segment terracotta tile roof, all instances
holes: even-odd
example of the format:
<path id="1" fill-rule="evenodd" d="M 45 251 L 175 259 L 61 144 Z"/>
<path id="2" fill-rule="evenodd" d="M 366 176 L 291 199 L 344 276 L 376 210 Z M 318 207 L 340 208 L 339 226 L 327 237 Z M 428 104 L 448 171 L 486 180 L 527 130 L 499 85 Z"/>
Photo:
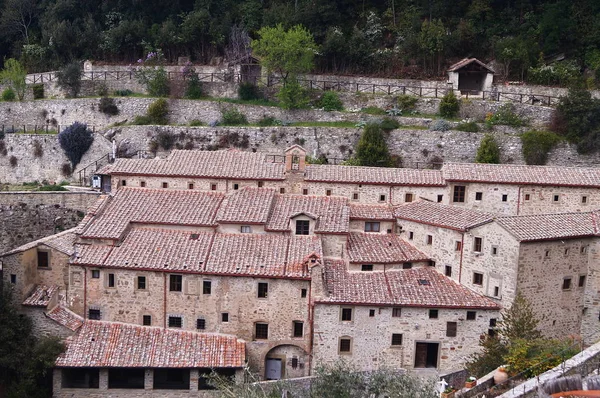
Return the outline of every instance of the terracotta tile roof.
<path id="1" fill-rule="evenodd" d="M 77 238 L 76 231 L 77 233 L 77 227 L 71 229 L 60 232 L 60 233 L 45 237 L 32 242 L 27 243 L 1 255 L 0 256 L 1 257 L 7 256 L 26 251 L 41 245 L 47 246 L 69 256 L 73 254 L 73 245 Z"/>
<path id="2" fill-rule="evenodd" d="M 469 182 L 483 182 L 505 184 L 539 185 L 562 186 L 575 186 L 600 187 L 600 168 L 587 168 L 548 166 L 513 165 L 503 164 L 499 165 L 493 164 L 487 164 L 467 163 L 463 164 L 453 163 L 446 163 L 442 168 L 442 172 L 446 181 Z"/>
<path id="3" fill-rule="evenodd" d="M 322 257 L 322 252 L 320 238 L 316 236 L 293 236 L 269 234 L 216 234 L 204 272 L 214 274 L 249 275 L 277 277 L 308 277 L 308 274 L 301 269 L 300 263 L 311 254 L 315 252 Z"/>
<path id="4" fill-rule="evenodd" d="M 280 195 L 278 194 L 273 205 L 272 211 L 265 229 L 271 231 L 290 231 L 290 218 L 300 213 L 307 213 L 307 215 L 317 217 L 315 228 L 315 233 L 347 233 L 349 225 L 349 214 L 348 199 L 340 197 L 293 195 Z"/>
<path id="5" fill-rule="evenodd" d="M 243 367 L 245 359 L 245 342 L 234 336 L 202 333 L 117 323 L 87 320 L 76 335 L 67 339 L 65 352 L 58 357 L 56 363 L 56 367 L 97 367 L 101 368 L 124 367 L 157 368 L 204 368 Z"/>
<path id="6" fill-rule="evenodd" d="M 425 261 L 430 260 L 428 256 L 403 240 L 398 236 L 394 234 L 366 233 L 350 233 L 348 237 L 347 250 L 350 263 L 385 264 L 392 264 L 416 261 Z"/>
<path id="7" fill-rule="evenodd" d="M 48 286 L 46 285 L 37 285 L 31 293 L 25 300 L 22 305 L 26 306 L 41 307 L 47 307 L 55 293 L 58 293 L 59 287 L 55 285 Z"/>
<path id="8" fill-rule="evenodd" d="M 84 319 L 80 316 L 71 311 L 62 305 L 58 305 L 46 313 L 46 316 L 61 325 L 73 331 L 77 330 L 84 324 Z"/>
<path id="9" fill-rule="evenodd" d="M 81 234 L 90 222 L 96 215 L 100 213 L 109 201 L 110 195 L 100 195 L 95 203 L 87 209 L 84 217 L 75 229 L 77 234 Z"/>
<path id="10" fill-rule="evenodd" d="M 113 175 L 140 175 L 194 177 L 269 180 L 283 180 L 285 175 L 285 164 L 268 162 L 265 154 L 240 151 L 236 150 L 209 151 L 189 150 L 175 150 L 165 159 L 118 159 L 104 172 Z"/>
<path id="11" fill-rule="evenodd" d="M 215 226 L 215 216 L 224 197 L 222 193 L 187 190 L 153 189 L 124 187 L 119 189 L 104 208 L 85 229 L 82 234 L 82 238 L 120 239 L 127 226 L 131 223 L 137 223 L 167 225 L 207 226 Z"/>
<path id="12" fill-rule="evenodd" d="M 71 259 L 69 263 L 77 265 L 93 265 L 98 266 L 102 265 L 112 250 L 114 246 L 102 245 L 77 244 L 75 248 L 75 255 Z"/>
<path id="13" fill-rule="evenodd" d="M 448 70 L 449 72 L 453 72 L 466 66 L 474 62 L 491 73 L 495 73 L 495 71 L 494 70 L 475 58 L 465 58 L 460 61 L 450 66 Z"/>
<path id="14" fill-rule="evenodd" d="M 386 220 L 391 221 L 395 220 L 393 212 L 393 208 L 388 204 L 370 204 L 354 203 L 350 203 L 350 219 L 363 220 Z"/>
<path id="15" fill-rule="evenodd" d="M 395 207 L 394 212 L 395 217 L 401 220 L 406 220 L 424 224 L 432 225 L 455 230 L 464 231 L 476 226 L 489 222 L 493 220 L 493 215 L 486 213 L 454 206 L 422 200 L 417 201 L 405 204 Z"/>
<path id="16" fill-rule="evenodd" d="M 275 194 L 274 189 L 260 188 L 245 188 L 228 196 L 223 202 L 216 217 L 217 222 L 222 223 L 235 223 L 264 224 L 267 222 Z"/>
<path id="17" fill-rule="evenodd" d="M 394 168 L 355 166 L 327 165 L 306 165 L 305 180 L 310 181 L 374 184 L 397 185 L 424 186 L 445 186 L 441 172 L 437 170 L 409 169 L 403 168 Z"/>
<path id="18" fill-rule="evenodd" d="M 348 272 L 343 261 L 339 260 L 325 260 L 325 279 L 328 296 L 318 301 L 343 304 L 388 305 L 415 307 L 446 308 L 474 308 L 496 310 L 501 309 L 494 301 L 476 293 L 446 277 L 429 267 L 403 270 L 394 270 L 383 272 Z"/>
<path id="19" fill-rule="evenodd" d="M 596 236 L 598 233 L 598 214 L 589 212 L 585 213 L 574 213 L 531 215 L 507 217 L 499 217 L 496 221 L 519 241 L 533 241 Z"/>

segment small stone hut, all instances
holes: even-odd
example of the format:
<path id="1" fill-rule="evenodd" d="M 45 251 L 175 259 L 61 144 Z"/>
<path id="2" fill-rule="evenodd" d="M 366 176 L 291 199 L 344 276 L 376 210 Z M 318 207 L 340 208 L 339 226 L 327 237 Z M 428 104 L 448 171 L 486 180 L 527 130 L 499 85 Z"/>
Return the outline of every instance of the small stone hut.
<path id="1" fill-rule="evenodd" d="M 461 94 L 466 94 L 479 95 L 481 91 L 490 91 L 492 86 L 494 70 L 489 67 L 482 62 L 474 58 L 466 58 L 452 65 L 448 70 L 449 83 L 452 83 L 452 88 L 460 90 Z"/>

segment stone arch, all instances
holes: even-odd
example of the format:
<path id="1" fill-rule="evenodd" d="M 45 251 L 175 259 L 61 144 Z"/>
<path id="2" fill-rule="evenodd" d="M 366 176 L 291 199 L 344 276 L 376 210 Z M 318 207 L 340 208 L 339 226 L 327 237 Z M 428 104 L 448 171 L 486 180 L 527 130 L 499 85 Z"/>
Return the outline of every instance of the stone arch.
<path id="1" fill-rule="evenodd" d="M 279 379 L 309 376 L 309 354 L 300 346 L 293 344 L 281 344 L 272 348 L 266 353 L 264 358 L 265 370 L 265 379 Z"/>

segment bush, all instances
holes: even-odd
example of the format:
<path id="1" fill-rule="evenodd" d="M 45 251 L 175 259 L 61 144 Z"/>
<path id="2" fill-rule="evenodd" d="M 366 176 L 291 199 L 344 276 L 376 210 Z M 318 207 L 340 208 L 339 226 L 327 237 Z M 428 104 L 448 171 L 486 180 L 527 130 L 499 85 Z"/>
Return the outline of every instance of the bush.
<path id="1" fill-rule="evenodd" d="M 543 131 L 533 130 L 525 132 L 521 135 L 522 149 L 522 153 L 527 165 L 546 165 L 548 154 L 560 140 L 559 136 L 551 132 Z"/>
<path id="2" fill-rule="evenodd" d="M 34 84 L 32 87 L 33 94 L 33 98 L 36 99 L 43 99 L 45 96 L 45 92 L 44 85 L 42 84 Z"/>
<path id="3" fill-rule="evenodd" d="M 87 125 L 79 122 L 76 122 L 66 128 L 58 134 L 59 143 L 65 154 L 71 163 L 72 169 L 78 164 L 93 142 L 94 138 L 92 131 L 88 129 Z"/>
<path id="4" fill-rule="evenodd" d="M 137 117 L 136 115 L 132 123 L 135 125 L 148 125 L 153 124 L 151 118 L 146 115 L 138 115 Z"/>
<path id="5" fill-rule="evenodd" d="M 107 97 L 102 97 L 99 103 L 99 109 L 101 112 L 110 116 L 114 116 L 119 114 L 119 110 L 113 98 Z"/>
<path id="6" fill-rule="evenodd" d="M 201 120 L 197 119 L 193 119 L 187 124 L 191 127 L 205 126 L 204 125 L 204 124 Z"/>
<path id="7" fill-rule="evenodd" d="M 5 101 L 14 101 L 16 97 L 16 95 L 13 89 L 11 88 L 6 88 L 2 93 L 2 100 Z"/>
<path id="8" fill-rule="evenodd" d="M 558 62 L 551 65 L 542 65 L 536 68 L 530 68 L 527 75 L 527 81 L 532 84 L 549 85 L 565 85 L 571 83 L 581 75 L 579 68 L 575 63 L 569 62 Z"/>
<path id="9" fill-rule="evenodd" d="M 36 190 L 41 191 L 67 191 L 69 190 L 60 185 L 43 185 Z"/>
<path id="10" fill-rule="evenodd" d="M 333 91 L 326 91 L 319 100 L 318 105 L 319 108 L 323 108 L 326 111 L 341 111 L 344 109 L 343 104 L 339 97 L 337 93 Z"/>
<path id="11" fill-rule="evenodd" d="M 429 129 L 432 131 L 440 131 L 442 132 L 447 131 L 451 129 L 451 125 L 447 121 L 442 119 L 438 119 L 431 122 Z"/>
<path id="12" fill-rule="evenodd" d="M 80 91 L 81 87 L 81 80 L 82 72 L 80 66 L 78 62 L 72 62 L 56 72 L 57 83 L 60 88 L 66 92 L 67 97 L 77 97 Z"/>
<path id="13" fill-rule="evenodd" d="M 397 120 L 390 118 L 385 117 L 380 123 L 381 128 L 385 131 L 390 131 L 396 129 L 400 127 L 400 123 Z"/>
<path id="14" fill-rule="evenodd" d="M 102 83 L 101 82 L 98 86 L 97 91 L 97 95 L 101 97 L 104 97 L 108 96 L 108 88 L 106 84 Z"/>
<path id="15" fill-rule="evenodd" d="M 33 142 L 33 153 L 34 157 L 38 158 L 42 156 L 43 156 L 43 148 L 40 142 L 36 140 L 36 141 Z"/>
<path id="16" fill-rule="evenodd" d="M 440 115 L 446 118 L 454 118 L 458 113 L 460 109 L 460 103 L 452 90 L 445 94 L 440 103 L 439 107 L 439 111 Z"/>
<path id="17" fill-rule="evenodd" d="M 258 100 L 263 98 L 257 86 L 249 82 L 242 82 L 238 88 L 238 99 L 245 101 Z"/>
<path id="18" fill-rule="evenodd" d="M 286 110 L 295 109 L 301 109 L 309 107 L 309 98 L 307 92 L 298 82 L 296 78 L 291 78 L 280 90 L 278 94 L 278 98 L 281 103 L 281 107 Z"/>
<path id="19" fill-rule="evenodd" d="M 490 134 L 486 134 L 482 140 L 476 154 L 475 163 L 481 163 L 500 164 L 500 150 L 498 145 L 494 137 Z"/>
<path id="20" fill-rule="evenodd" d="M 373 115 L 385 115 L 386 113 L 387 112 L 383 109 L 378 107 L 372 106 L 364 108 L 363 109 L 362 107 L 361 112 Z"/>
<path id="21" fill-rule="evenodd" d="M 115 90 L 114 93 L 115 97 L 116 96 L 124 97 L 131 96 L 133 93 L 134 92 L 128 89 L 123 89 L 125 90 Z"/>
<path id="22" fill-rule="evenodd" d="M 405 94 L 402 94 L 398 96 L 397 103 L 398 108 L 405 112 L 411 112 L 415 110 L 418 99 L 416 96 L 409 95 Z"/>
<path id="23" fill-rule="evenodd" d="M 456 130 L 466 132 L 477 132 L 481 131 L 477 123 L 473 121 L 469 121 L 467 122 L 462 122 L 458 124 L 455 128 Z"/>
<path id="24" fill-rule="evenodd" d="M 151 104 L 149 106 L 147 110 L 147 116 L 151 124 L 163 125 L 168 123 L 168 119 L 169 107 L 167 100 L 163 98 L 159 98 Z"/>
<path id="25" fill-rule="evenodd" d="M 175 136 L 167 132 L 162 131 L 160 132 L 159 132 L 156 138 L 156 141 L 159 146 L 166 150 L 170 150 L 172 148 L 176 141 Z"/>
<path id="26" fill-rule="evenodd" d="M 232 126 L 241 125 L 247 125 L 248 123 L 246 116 L 237 109 L 238 108 L 231 108 L 225 109 L 221 111 L 222 115 L 220 123 L 222 125 L 228 125 Z"/>
<path id="27" fill-rule="evenodd" d="M 266 117 L 266 116 L 259 120 L 257 124 L 262 127 L 274 126 L 278 125 L 278 120 L 273 117 Z"/>
<path id="28" fill-rule="evenodd" d="M 72 173 L 72 168 L 70 163 L 63 163 L 61 167 L 61 174 L 65 177 L 69 177 Z"/>
<path id="29" fill-rule="evenodd" d="M 511 103 L 506 103 L 499 107 L 499 109 L 493 114 L 488 114 L 485 119 L 488 126 L 499 125 L 505 125 L 513 127 L 520 127 L 526 125 L 526 121 L 514 112 L 514 105 Z"/>
<path id="30" fill-rule="evenodd" d="M 9 162 L 11 167 L 16 167 L 18 163 L 18 159 L 13 155 L 12 154 L 9 158 Z"/>
<path id="31" fill-rule="evenodd" d="M 600 100 L 593 98 L 590 92 L 578 87 L 573 87 L 569 91 L 567 96 L 561 97 L 559 103 L 554 112 L 550 128 L 555 132 L 565 137 L 568 141 L 577 145 L 577 149 L 579 153 L 589 153 L 597 151 L 600 147 L 600 105 Z"/>
<path id="32" fill-rule="evenodd" d="M 202 84 L 197 74 L 192 72 L 186 79 L 186 83 L 185 98 L 190 99 L 199 99 L 203 97 L 204 93 L 203 94 Z"/>
<path id="33" fill-rule="evenodd" d="M 383 130 L 379 124 L 373 123 L 368 123 L 365 127 L 357 145 L 355 158 L 351 160 L 351 164 L 364 166 L 387 167 L 392 167 L 392 161 L 385 138 Z"/>

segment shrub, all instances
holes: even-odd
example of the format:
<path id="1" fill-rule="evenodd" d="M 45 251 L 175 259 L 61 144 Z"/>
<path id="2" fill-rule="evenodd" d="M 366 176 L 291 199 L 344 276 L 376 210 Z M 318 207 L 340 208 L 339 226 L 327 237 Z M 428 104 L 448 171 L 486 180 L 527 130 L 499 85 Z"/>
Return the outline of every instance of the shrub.
<path id="1" fill-rule="evenodd" d="M 550 128 L 555 132 L 565 137 L 568 141 L 577 145 L 577 149 L 579 153 L 588 153 L 597 151 L 600 147 L 600 127 L 600 100 L 593 98 L 590 92 L 578 87 L 573 87 L 569 91 L 567 96 L 561 98 L 554 112 Z"/>
<path id="2" fill-rule="evenodd" d="M 102 83 L 101 82 L 98 86 L 97 91 L 97 95 L 102 97 L 106 97 L 108 94 L 108 88 L 106 84 Z"/>
<path id="3" fill-rule="evenodd" d="M 343 104 L 339 97 L 337 93 L 333 91 L 326 91 L 319 100 L 318 105 L 319 108 L 323 108 L 326 111 L 342 111 L 344 108 Z"/>
<path id="4" fill-rule="evenodd" d="M 368 123 L 365 127 L 356 148 L 356 156 L 350 163 L 363 166 L 390 167 L 392 166 L 392 160 L 390 156 L 387 144 L 385 139 L 384 132 L 380 125 L 375 123 Z"/>
<path id="5" fill-rule="evenodd" d="M 221 119 L 220 124 L 233 126 L 238 125 L 247 125 L 248 123 L 246 116 L 236 108 L 232 107 L 230 108 L 224 109 L 221 111 L 222 115 Z"/>
<path id="6" fill-rule="evenodd" d="M 455 128 L 456 130 L 466 132 L 477 132 L 481 131 L 477 123 L 473 121 L 469 121 L 467 122 L 462 122 L 458 124 Z"/>
<path id="7" fill-rule="evenodd" d="M 456 117 L 460 109 L 460 103 L 452 90 L 443 96 L 439 106 L 439 111 L 440 115 L 446 118 L 451 118 Z"/>
<path id="8" fill-rule="evenodd" d="M 175 136 L 167 132 L 162 131 L 160 132 L 159 132 L 156 138 L 156 142 L 158 143 L 159 147 L 161 147 L 166 150 L 170 150 L 172 148 L 176 141 Z"/>
<path id="9" fill-rule="evenodd" d="M 72 173 L 72 168 L 70 163 L 63 163 L 61 167 L 61 174 L 65 177 L 67 177 L 71 175 Z"/>
<path id="10" fill-rule="evenodd" d="M 199 99 L 203 97 L 204 93 L 203 94 L 202 84 L 197 74 L 192 72 L 186 79 L 186 83 L 185 98 L 190 99 Z"/>
<path id="11" fill-rule="evenodd" d="M 475 160 L 476 163 L 481 163 L 500 164 L 500 150 L 498 145 L 494 137 L 490 134 L 486 134 L 482 140 L 481 140 L 479 148 L 478 148 Z"/>
<path id="12" fill-rule="evenodd" d="M 266 117 L 266 116 L 259 120 L 257 124 L 262 127 L 274 126 L 278 125 L 278 120 L 273 117 Z"/>
<path id="13" fill-rule="evenodd" d="M 41 191 L 67 191 L 69 190 L 60 185 L 43 185 L 36 190 Z"/>
<path id="14" fill-rule="evenodd" d="M 11 167 L 16 167 L 18 163 L 18 159 L 13 155 L 12 154 L 9 158 L 9 162 Z"/>
<path id="15" fill-rule="evenodd" d="M 163 125 L 168 123 L 168 119 L 169 107 L 167 100 L 163 98 L 159 98 L 151 104 L 149 106 L 147 110 L 147 116 L 152 125 L 153 124 Z"/>
<path id="16" fill-rule="evenodd" d="M 525 132 L 521 135 L 522 149 L 522 153 L 527 165 L 546 165 L 548 154 L 560 140 L 559 136 L 551 132 L 534 130 Z"/>
<path id="17" fill-rule="evenodd" d="M 36 141 L 33 142 L 33 153 L 34 157 L 38 158 L 42 156 L 43 156 L 43 150 L 42 146 L 40 142 L 36 140 Z"/>
<path id="18" fill-rule="evenodd" d="M 238 88 L 238 99 L 245 101 L 258 100 L 263 98 L 260 92 L 258 87 L 250 82 L 242 82 Z"/>
<path id="19" fill-rule="evenodd" d="M 44 85 L 42 84 L 34 84 L 32 87 L 33 94 L 33 98 L 36 99 L 43 99 L 45 96 L 45 92 Z"/>
<path id="20" fill-rule="evenodd" d="M 107 97 L 102 97 L 99 103 L 99 107 L 98 107 L 101 112 L 110 116 L 118 115 L 119 114 L 119 110 L 113 98 Z"/>
<path id="21" fill-rule="evenodd" d="M 192 127 L 204 126 L 204 124 L 201 120 L 197 119 L 193 119 L 187 124 Z"/>
<path id="22" fill-rule="evenodd" d="M 286 110 L 295 109 L 301 109 L 309 107 L 309 98 L 306 89 L 303 88 L 295 78 L 290 78 L 286 84 L 281 88 L 278 94 L 278 98 L 281 103 L 281 107 Z"/>
<path id="23" fill-rule="evenodd" d="M 5 101 L 14 101 L 16 97 L 16 95 L 13 89 L 9 87 L 10 88 L 6 88 L 2 93 L 2 100 Z"/>
<path id="24" fill-rule="evenodd" d="M 86 126 L 88 125 L 78 122 L 76 122 L 66 128 L 58 134 L 59 143 L 61 147 L 70 161 L 73 169 L 78 164 L 93 142 L 94 138 L 91 130 Z"/>
<path id="25" fill-rule="evenodd" d="M 133 124 L 136 125 L 148 125 L 153 124 L 151 118 L 146 115 L 139 115 L 134 117 Z"/>
<path id="26" fill-rule="evenodd" d="M 580 71 L 578 66 L 572 62 L 558 62 L 551 65 L 542 65 L 536 68 L 530 68 L 527 75 L 527 79 L 528 83 L 544 85 L 555 85 L 553 84 L 564 85 L 570 83 L 580 76 Z"/>
<path id="27" fill-rule="evenodd" d="M 437 119 L 439 120 L 435 120 L 430 124 L 429 129 L 432 131 L 442 131 L 442 132 L 450 130 L 451 126 L 447 121 L 442 119 Z"/>
<path id="28" fill-rule="evenodd" d="M 410 112 L 415 110 L 418 99 L 416 96 L 408 95 L 406 94 L 402 94 L 398 96 L 397 101 L 397 105 L 399 109 L 406 112 Z"/>
<path id="29" fill-rule="evenodd" d="M 66 92 L 67 97 L 77 97 L 80 91 L 81 87 L 81 80 L 82 72 L 80 66 L 78 62 L 72 62 L 56 72 L 57 83 L 60 88 Z"/>
<path id="30" fill-rule="evenodd" d="M 116 96 L 124 97 L 131 96 L 133 93 L 134 92 L 128 89 L 123 89 L 125 90 L 115 90 L 114 93 L 115 97 Z"/>
<path id="31" fill-rule="evenodd" d="M 493 114 L 488 114 L 485 119 L 488 126 L 497 125 L 505 125 L 515 127 L 520 127 L 526 125 L 526 121 L 514 112 L 514 105 L 511 103 L 506 103 L 499 107 L 499 109 Z"/>
<path id="32" fill-rule="evenodd" d="M 20 62 L 13 58 L 9 58 L 4 60 L 4 69 L 0 73 L 0 81 L 9 84 L 11 89 L 12 89 L 20 101 L 23 101 L 25 96 L 26 90 L 27 89 L 26 78 L 27 72 L 25 68 Z"/>
<path id="33" fill-rule="evenodd" d="M 363 109 L 362 107 L 361 112 L 373 115 L 385 115 L 386 113 L 387 112 L 383 109 L 378 107 L 372 106 L 364 108 Z"/>
<path id="34" fill-rule="evenodd" d="M 396 120 L 391 118 L 385 117 L 380 123 L 381 128 L 385 131 L 390 131 L 396 129 L 400 127 L 400 123 Z"/>

